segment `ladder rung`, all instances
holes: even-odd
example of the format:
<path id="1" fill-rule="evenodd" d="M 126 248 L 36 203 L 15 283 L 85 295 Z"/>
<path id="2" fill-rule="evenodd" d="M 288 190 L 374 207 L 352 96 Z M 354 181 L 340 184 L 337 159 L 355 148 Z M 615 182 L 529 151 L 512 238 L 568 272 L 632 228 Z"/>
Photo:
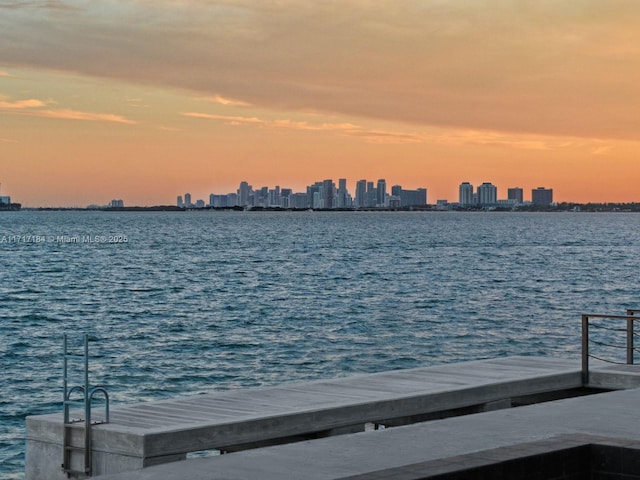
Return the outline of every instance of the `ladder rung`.
<path id="1" fill-rule="evenodd" d="M 68 445 L 70 446 L 66 446 L 63 448 L 67 451 L 84 451 L 85 449 L 84 447 L 72 446 Z"/>
<path id="2" fill-rule="evenodd" d="M 74 475 L 78 476 L 82 475 L 83 476 L 87 475 L 87 472 L 85 471 L 71 469 L 65 468 L 63 466 L 63 472 L 70 475 Z"/>

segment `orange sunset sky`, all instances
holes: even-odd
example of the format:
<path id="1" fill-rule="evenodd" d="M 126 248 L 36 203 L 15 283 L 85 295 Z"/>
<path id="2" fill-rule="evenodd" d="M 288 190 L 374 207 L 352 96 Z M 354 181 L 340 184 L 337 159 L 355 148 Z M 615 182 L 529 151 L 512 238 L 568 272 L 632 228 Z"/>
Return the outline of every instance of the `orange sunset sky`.
<path id="1" fill-rule="evenodd" d="M 352 195 L 356 180 L 385 178 L 389 186 L 427 187 L 429 204 L 441 199 L 456 201 L 460 182 L 497 184 L 499 198 L 506 198 L 507 187 L 522 186 L 529 200 L 531 187 L 553 187 L 555 201 L 640 202 L 640 0 L 73 0 L 0 0 L 0 193 L 27 206 L 84 206 L 122 198 L 126 205 L 174 204 L 177 195 L 187 192 L 208 202 L 208 194 L 234 192 L 242 179 L 257 187 L 278 185 L 300 191 L 308 184 L 327 178 L 346 178 Z"/>

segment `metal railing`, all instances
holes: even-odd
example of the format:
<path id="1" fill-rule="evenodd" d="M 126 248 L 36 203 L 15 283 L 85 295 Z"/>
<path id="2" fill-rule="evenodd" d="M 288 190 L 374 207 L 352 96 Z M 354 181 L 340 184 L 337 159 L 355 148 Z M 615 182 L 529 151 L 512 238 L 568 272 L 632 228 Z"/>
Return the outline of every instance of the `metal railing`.
<path id="1" fill-rule="evenodd" d="M 634 325 L 636 321 L 640 321 L 640 316 L 635 316 L 635 314 L 640 313 L 640 309 L 626 309 L 626 315 L 583 314 L 581 318 L 582 324 L 582 382 L 586 387 L 589 383 L 589 359 L 591 358 L 608 363 L 634 365 L 634 354 L 637 350 L 634 345 L 634 338 L 636 334 L 634 330 Z M 626 345 L 624 346 L 609 344 L 602 342 L 595 342 L 589 335 L 590 320 L 593 319 L 626 320 Z M 626 349 L 626 362 L 618 362 L 610 360 L 594 355 L 590 351 L 590 343 L 596 343 L 602 346 L 613 348 Z M 609 330 L 614 330 L 610 328 L 599 326 L 601 328 Z M 623 331 L 619 329 L 616 331 Z"/>
<path id="2" fill-rule="evenodd" d="M 64 391 L 63 404 L 63 460 L 61 465 L 63 472 L 67 474 L 67 478 L 76 477 L 92 476 L 92 444 L 91 427 L 97 423 L 109 423 L 109 396 L 106 388 L 100 385 L 91 387 L 89 383 L 89 339 L 87 334 L 82 335 L 82 348 L 80 353 L 70 353 L 68 341 L 68 336 L 64 333 L 63 338 L 63 387 Z M 82 360 L 82 384 L 69 386 L 69 360 Z M 102 394 L 104 398 L 105 415 L 103 421 L 92 421 L 92 402 L 96 394 Z M 84 432 L 82 447 L 72 446 L 72 434 L 71 429 L 73 424 L 84 422 Z M 75 404 L 82 405 L 84 410 L 84 418 L 70 419 L 70 407 Z M 83 469 L 79 470 L 72 468 L 72 460 L 73 452 L 83 453 Z M 72 400 L 72 394 L 78 394 L 82 397 L 78 400 Z"/>

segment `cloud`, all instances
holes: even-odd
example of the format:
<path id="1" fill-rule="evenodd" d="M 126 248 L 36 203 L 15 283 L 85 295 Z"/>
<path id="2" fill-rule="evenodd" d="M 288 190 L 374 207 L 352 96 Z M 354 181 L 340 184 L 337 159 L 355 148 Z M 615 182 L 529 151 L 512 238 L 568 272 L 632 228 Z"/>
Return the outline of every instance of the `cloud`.
<path id="1" fill-rule="evenodd" d="M 217 120 L 222 121 L 228 124 L 234 125 L 251 124 L 266 125 L 266 122 L 256 117 L 250 117 L 232 116 L 212 114 L 201 113 L 195 112 L 187 112 L 182 114 L 183 116 L 197 118 L 212 120 Z"/>
<path id="2" fill-rule="evenodd" d="M 560 148 L 564 148 L 572 145 L 564 140 L 559 140 L 553 137 L 545 137 L 536 135 L 512 134 L 506 134 L 502 132 L 492 131 L 464 130 L 453 130 L 440 135 L 430 135 L 430 142 L 451 146 L 461 146 L 465 145 L 480 146 L 494 146 L 530 150 L 552 150 Z"/>
<path id="3" fill-rule="evenodd" d="M 239 100 L 231 99 L 223 97 L 219 95 L 216 95 L 212 97 L 208 97 L 209 100 L 216 103 L 227 106 L 250 106 L 250 103 Z"/>
<path id="4" fill-rule="evenodd" d="M 128 124 L 135 124 L 136 122 L 120 115 L 90 112 L 68 109 L 44 109 L 41 107 L 45 107 L 51 102 L 46 102 L 36 99 L 31 99 L 12 101 L 6 100 L 6 97 L 0 97 L 0 111 L 23 115 L 36 117 L 60 119 L 110 122 Z"/>
<path id="5" fill-rule="evenodd" d="M 69 0 L 65 2 L 3 2 L 6 10 L 0 18 L 0 57 L 5 65 L 66 71 L 98 77 L 190 90 L 229 107 L 250 105 L 274 111 L 302 112 L 311 111 L 434 127 L 603 138 L 640 138 L 640 121 L 637 110 L 640 45 L 640 3 L 635 0 L 586 0 L 579 2 L 500 0 L 436 0 L 428 3 L 421 0 L 329 0 L 311 3 L 298 0 L 107 0 L 100 2 Z"/>
<path id="6" fill-rule="evenodd" d="M 388 144 L 424 143 L 426 139 L 423 135 L 375 130 L 368 130 L 354 129 L 356 130 L 346 131 L 345 134 L 351 136 L 363 138 L 369 143 Z"/>
<path id="7" fill-rule="evenodd" d="M 17 110 L 28 109 L 33 108 L 42 107 L 46 105 L 46 103 L 36 99 L 32 99 L 13 101 L 14 102 L 3 100 L 0 96 L 0 109 Z"/>
<path id="8" fill-rule="evenodd" d="M 286 119 L 273 119 L 269 120 L 253 117 L 234 116 L 194 112 L 182 113 L 182 116 L 222 122 L 228 125 L 237 126 L 257 126 L 263 128 L 281 129 L 316 132 L 333 132 L 338 134 L 362 139 L 369 143 L 388 144 L 427 143 L 454 147 L 465 146 L 490 146 L 514 149 L 547 151 L 579 146 L 579 142 L 572 141 L 565 138 L 560 139 L 554 136 L 546 136 L 530 134 L 518 134 L 495 131 L 483 130 L 457 129 L 453 128 L 412 132 L 385 130 L 370 128 L 347 122 L 337 123 L 326 122 L 316 123 Z M 608 147 L 596 147 L 597 152 L 605 152 Z"/>
<path id="9" fill-rule="evenodd" d="M 286 119 L 281 119 L 279 120 L 273 120 L 270 124 L 275 127 L 297 130 L 318 131 L 350 131 L 360 129 L 356 125 L 349 123 L 322 123 L 314 124 L 304 121 L 294 121 Z"/>
<path id="10" fill-rule="evenodd" d="M 99 113 L 87 112 L 68 109 L 58 109 L 54 110 L 42 110 L 31 113 L 34 116 L 49 118 L 71 120 L 93 121 L 119 123 L 126 124 L 136 124 L 137 122 L 126 118 L 120 115 Z"/>
<path id="11" fill-rule="evenodd" d="M 358 137 L 372 143 L 420 143 L 423 139 L 418 135 L 414 135 L 405 133 L 389 132 L 367 129 L 351 123 L 331 123 L 327 122 L 319 123 L 312 123 L 305 121 L 295 121 L 288 119 L 282 119 L 266 120 L 255 117 L 232 116 L 192 112 L 188 112 L 181 115 L 188 117 L 219 121 L 235 126 L 250 125 L 265 128 L 293 130 L 299 131 L 322 132 L 335 132 L 341 135 Z"/>

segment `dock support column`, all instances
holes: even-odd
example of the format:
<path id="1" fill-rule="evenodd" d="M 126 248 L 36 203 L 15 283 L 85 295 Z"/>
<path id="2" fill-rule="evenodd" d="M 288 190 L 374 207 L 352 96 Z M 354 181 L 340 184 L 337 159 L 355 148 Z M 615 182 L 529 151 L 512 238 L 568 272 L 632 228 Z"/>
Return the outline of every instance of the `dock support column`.
<path id="1" fill-rule="evenodd" d="M 634 365 L 634 319 L 628 318 L 627 321 L 627 364 Z M 630 317 L 634 316 L 634 310 L 627 310 L 627 315 Z"/>
<path id="2" fill-rule="evenodd" d="M 583 314 L 581 318 L 582 318 L 582 383 L 584 387 L 587 387 L 589 383 L 589 319 L 588 315 Z"/>

